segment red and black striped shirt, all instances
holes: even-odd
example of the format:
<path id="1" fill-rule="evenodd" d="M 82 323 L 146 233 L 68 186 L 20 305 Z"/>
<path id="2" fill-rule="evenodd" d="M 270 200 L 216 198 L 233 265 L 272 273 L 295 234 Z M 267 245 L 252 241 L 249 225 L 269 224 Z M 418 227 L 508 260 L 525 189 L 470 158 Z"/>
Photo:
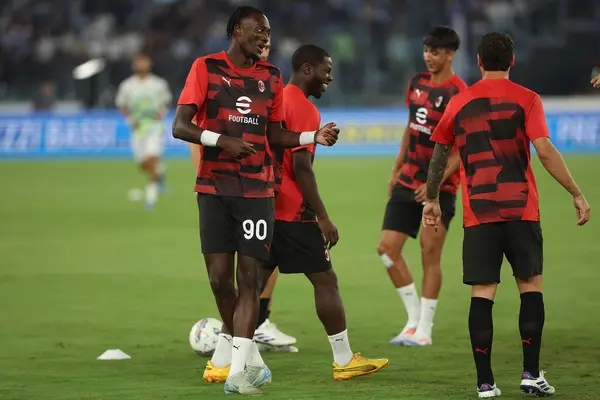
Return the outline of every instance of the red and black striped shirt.
<path id="1" fill-rule="evenodd" d="M 530 161 L 530 142 L 539 138 L 549 136 L 541 100 L 538 94 L 506 79 L 483 79 L 453 98 L 432 136 L 432 141 L 447 145 L 455 144 L 459 152 L 461 165 L 460 172 L 465 227 L 487 223 L 511 221 L 539 221 L 538 193 Z"/>
<path id="2" fill-rule="evenodd" d="M 257 153 L 238 161 L 220 148 L 201 146 L 201 156 L 195 188 L 195 192 L 225 196 L 255 198 L 274 197 L 274 177 L 273 162 L 266 135 L 268 122 L 280 122 L 282 118 L 283 84 L 280 70 L 271 64 L 261 61 L 255 62 L 252 67 L 244 69 L 237 68 L 229 61 L 226 51 L 198 58 L 193 64 L 178 102 L 179 105 L 194 104 L 199 108 L 195 118 L 199 127 L 224 135 L 240 138 L 252 144 Z"/>
<path id="3" fill-rule="evenodd" d="M 439 85 L 432 81 L 431 73 L 424 72 L 416 75 L 410 80 L 406 94 L 406 105 L 409 109 L 409 142 L 404 162 L 397 182 L 408 188 L 416 189 L 426 182 L 429 164 L 433 154 L 435 143 L 430 140 L 431 135 L 442 116 L 451 97 L 468 87 L 456 74 Z M 458 172 L 441 185 L 441 190 L 455 194 L 459 183 L 459 177 Z"/>

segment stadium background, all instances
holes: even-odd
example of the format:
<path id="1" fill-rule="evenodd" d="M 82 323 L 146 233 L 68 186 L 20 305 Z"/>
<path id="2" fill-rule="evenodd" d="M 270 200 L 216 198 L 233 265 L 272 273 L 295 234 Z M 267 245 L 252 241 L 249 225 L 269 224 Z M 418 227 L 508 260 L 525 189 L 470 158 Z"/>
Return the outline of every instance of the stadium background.
<path id="1" fill-rule="evenodd" d="M 0 399 L 164 399 L 220 395 L 222 389 L 201 384 L 203 361 L 190 351 L 186 335 L 194 320 L 217 315 L 197 247 L 197 214 L 191 192 L 193 177 L 186 144 L 173 140 L 166 129 L 169 190 L 152 214 L 126 199 L 128 190 L 144 181 L 130 159 L 129 132 L 113 104 L 116 87 L 130 72 L 131 56 L 142 49 L 152 56 L 156 73 L 166 78 L 177 97 L 194 57 L 227 48 L 225 24 L 234 7 L 242 2 L 235 0 L 7 0 L 0 2 L 0 195 L 0 378 Z M 275 398 L 342 398 L 352 389 L 354 398 L 451 398 L 471 398 L 474 390 L 466 324 L 469 290 L 460 284 L 460 214 L 454 224 L 444 254 L 445 281 L 431 349 L 392 348 L 386 343 L 405 323 L 403 309 L 375 253 L 386 195 L 385 188 L 407 116 L 403 103 L 406 80 L 422 67 L 422 34 L 434 24 L 450 24 L 460 33 L 463 42 L 455 63 L 457 73 L 470 84 L 480 77 L 475 62 L 475 45 L 480 35 L 493 29 L 511 32 L 517 43 L 517 63 L 510 77 L 542 94 L 552 136 L 593 207 L 600 198 L 595 167 L 600 166 L 600 99 L 589 83 L 593 66 L 600 66 L 600 2 L 593 0 L 320 0 L 288 1 L 267 0 L 251 2 L 267 12 L 273 29 L 271 61 L 288 77 L 291 54 L 298 45 L 310 42 L 324 46 L 333 55 L 335 81 L 318 104 L 324 121 L 335 120 L 342 128 L 342 138 L 336 148 L 320 149 L 316 166 L 322 193 L 343 240 L 333 253 L 347 310 L 353 349 L 390 358 L 390 368 L 371 378 L 340 384 L 331 382 L 328 345 L 313 310 L 311 289 L 302 277 L 282 277 L 275 291 L 273 318 L 283 330 L 299 338 L 300 353 L 266 355 L 276 379 L 265 395 Z M 535 161 L 546 240 L 546 300 L 548 307 L 543 359 L 553 385 L 567 398 L 596 399 L 600 396 L 600 353 L 597 288 L 598 230 L 595 222 L 576 230 L 569 198 Z M 506 398 L 518 397 L 519 353 L 514 290 L 502 287 L 496 306 L 495 363 L 497 378 Z M 102 58 L 107 63 L 103 71 L 89 79 L 73 80 L 73 68 L 89 60 Z M 94 360 L 103 350 L 117 346 L 133 356 L 131 361 L 109 365 Z M 406 255 L 420 283 L 418 244 L 410 242 Z M 505 268 L 503 280 L 510 285 L 510 274 Z"/>

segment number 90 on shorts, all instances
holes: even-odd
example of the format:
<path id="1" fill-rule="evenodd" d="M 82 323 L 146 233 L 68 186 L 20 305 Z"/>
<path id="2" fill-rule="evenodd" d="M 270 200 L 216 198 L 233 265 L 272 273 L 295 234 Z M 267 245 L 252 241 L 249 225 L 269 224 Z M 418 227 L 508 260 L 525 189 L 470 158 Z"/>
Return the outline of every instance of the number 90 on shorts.
<path id="1" fill-rule="evenodd" d="M 251 240 L 255 238 L 263 242 L 267 237 L 268 229 L 266 221 L 264 219 L 260 219 L 255 222 L 251 219 L 247 219 L 243 221 L 242 226 L 244 233 L 244 238 L 247 240 Z"/>

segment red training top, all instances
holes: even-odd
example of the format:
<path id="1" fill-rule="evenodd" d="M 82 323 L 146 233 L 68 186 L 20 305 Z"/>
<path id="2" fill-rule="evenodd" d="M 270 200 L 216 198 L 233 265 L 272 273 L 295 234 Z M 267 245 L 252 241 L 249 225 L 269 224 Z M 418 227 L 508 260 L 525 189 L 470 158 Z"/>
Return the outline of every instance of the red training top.
<path id="1" fill-rule="evenodd" d="M 433 154 L 434 143 L 429 138 L 443 114 L 452 96 L 467 88 L 467 84 L 456 75 L 439 84 L 432 81 L 431 73 L 424 72 L 416 75 L 410 80 L 406 94 L 406 105 L 409 109 L 409 143 L 405 159 L 398 178 L 398 183 L 413 190 L 426 183 L 429 164 Z M 460 180 L 458 171 L 441 185 L 441 190 L 455 194 Z"/>
<path id="2" fill-rule="evenodd" d="M 271 64 L 261 61 L 255 62 L 252 67 L 244 69 L 236 68 L 230 61 L 225 51 L 196 59 L 191 68 L 177 105 L 195 104 L 199 109 L 195 119 L 201 128 L 225 135 L 240 138 L 252 144 L 257 153 L 238 161 L 220 148 L 201 146 L 201 158 L 198 170 L 195 191 L 214 195 L 253 198 L 274 197 L 274 179 L 273 162 L 266 138 L 267 124 L 271 122 L 279 123 L 282 119 L 283 84 L 280 70 Z"/>
<path id="3" fill-rule="evenodd" d="M 530 162 L 530 142 L 541 137 L 549 137 L 541 100 L 538 94 L 507 79 L 484 79 L 452 98 L 431 139 L 435 142 L 448 145 L 455 144 L 459 151 L 461 163 L 460 173 L 464 214 L 464 226 L 468 227 L 486 223 L 509 221 L 539 221 L 538 193 Z"/>
<path id="4" fill-rule="evenodd" d="M 277 174 L 281 179 L 275 203 L 275 219 L 290 222 L 316 222 L 316 214 L 305 201 L 298 187 L 293 168 L 293 153 L 300 150 L 309 150 L 312 154 L 312 161 L 317 147 L 313 144 L 294 148 L 276 151 L 277 164 L 282 168 Z M 283 119 L 286 128 L 297 132 L 301 132 L 318 130 L 320 126 L 320 115 L 314 104 L 308 99 L 300 88 L 289 83 L 284 89 L 283 110 Z"/>

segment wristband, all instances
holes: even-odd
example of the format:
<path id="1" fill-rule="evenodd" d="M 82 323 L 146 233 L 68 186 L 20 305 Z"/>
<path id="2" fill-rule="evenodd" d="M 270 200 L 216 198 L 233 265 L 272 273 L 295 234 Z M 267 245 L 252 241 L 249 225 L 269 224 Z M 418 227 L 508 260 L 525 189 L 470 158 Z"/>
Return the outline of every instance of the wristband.
<path id="1" fill-rule="evenodd" d="M 209 130 L 204 130 L 201 134 L 200 138 L 202 146 L 203 145 L 209 147 L 217 147 L 217 142 L 219 138 L 221 135 L 217 133 L 213 132 Z"/>
<path id="2" fill-rule="evenodd" d="M 301 146 L 312 144 L 315 144 L 315 139 L 316 131 L 311 131 L 309 132 L 302 132 L 300 135 L 299 141 Z"/>

